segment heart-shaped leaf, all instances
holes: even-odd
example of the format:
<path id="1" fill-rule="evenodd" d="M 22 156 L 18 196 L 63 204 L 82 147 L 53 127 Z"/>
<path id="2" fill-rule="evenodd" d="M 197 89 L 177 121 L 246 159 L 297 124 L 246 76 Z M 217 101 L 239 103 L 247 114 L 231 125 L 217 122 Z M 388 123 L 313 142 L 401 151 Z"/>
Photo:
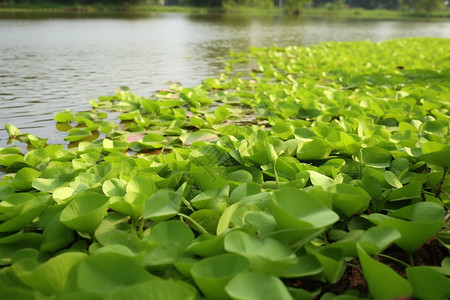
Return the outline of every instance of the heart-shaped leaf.
<path id="1" fill-rule="evenodd" d="M 228 295 L 233 299 L 260 300 L 268 299 L 291 300 L 293 299 L 282 281 L 276 277 L 269 275 L 259 273 L 245 272 L 237 275 L 228 283 L 225 289 Z"/>
<path id="2" fill-rule="evenodd" d="M 67 206 L 61 213 L 60 220 L 66 226 L 74 230 L 87 233 L 94 233 L 97 228 L 100 224 L 105 216 L 108 208 L 108 197 L 102 194 L 91 192 L 82 192 L 74 196 Z"/>
<path id="3" fill-rule="evenodd" d="M 226 234 L 224 242 L 225 249 L 229 252 L 239 254 L 247 258 L 250 262 L 253 270 L 268 274 L 272 274 L 276 276 L 281 274 L 289 267 L 293 265 L 297 262 L 297 258 L 289 247 L 278 241 L 270 238 L 261 239 L 261 240 L 242 231 L 233 231 Z"/>
<path id="4" fill-rule="evenodd" d="M 33 265 L 31 261 L 25 260 L 14 266 L 15 271 L 19 278 L 23 282 L 28 286 L 43 293 L 59 295 L 63 293 L 69 278 L 69 272 L 83 260 L 86 258 L 86 254 L 78 252 L 68 252 L 57 255 L 46 262 L 33 268 L 28 267 Z"/>
<path id="5" fill-rule="evenodd" d="M 409 282 L 392 269 L 382 263 L 377 261 L 372 258 L 358 245 L 357 248 L 359 259 L 361 263 L 364 276 L 367 282 L 369 289 L 369 291 L 374 298 L 379 299 L 393 299 L 403 297 L 408 297 L 412 295 L 412 288 Z"/>
<path id="6" fill-rule="evenodd" d="M 340 218 L 337 214 L 327 207 L 323 202 L 319 200 L 312 194 L 296 188 L 287 187 L 273 193 L 271 204 L 272 213 L 280 228 L 293 230 L 291 232 L 287 232 L 279 235 L 280 238 L 289 242 L 296 242 L 296 245 L 305 244 L 325 230 L 329 226 L 336 222 Z"/>
<path id="7" fill-rule="evenodd" d="M 250 264 L 247 259 L 239 255 L 228 253 L 204 259 L 196 263 L 190 271 L 197 285 L 205 296 L 217 299 L 230 299 L 225 291 L 225 287 L 232 278 L 238 274 L 249 270 Z"/>

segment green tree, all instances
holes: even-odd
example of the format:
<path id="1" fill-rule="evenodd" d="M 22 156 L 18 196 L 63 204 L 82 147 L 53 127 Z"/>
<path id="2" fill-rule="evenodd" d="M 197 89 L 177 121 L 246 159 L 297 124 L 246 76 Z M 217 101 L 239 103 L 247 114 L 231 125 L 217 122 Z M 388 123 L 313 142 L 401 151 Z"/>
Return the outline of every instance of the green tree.
<path id="1" fill-rule="evenodd" d="M 444 5 L 442 1 L 440 0 L 421 0 L 418 4 L 417 9 L 423 11 L 428 12 L 426 13 L 431 13 L 432 11 L 436 11 L 440 10 L 444 8 Z"/>
<path id="2" fill-rule="evenodd" d="M 262 8 L 273 8 L 274 5 L 272 0 L 222 0 L 223 7 L 224 6 L 230 7 L 237 6 L 257 7 Z"/>
<path id="3" fill-rule="evenodd" d="M 288 13 L 291 13 L 295 15 L 300 15 L 302 12 L 304 5 L 307 4 L 311 3 L 311 0 L 284 0 L 285 6 Z"/>
<path id="4" fill-rule="evenodd" d="M 222 0 L 183 0 L 179 2 L 183 5 L 199 7 L 222 7 Z"/>

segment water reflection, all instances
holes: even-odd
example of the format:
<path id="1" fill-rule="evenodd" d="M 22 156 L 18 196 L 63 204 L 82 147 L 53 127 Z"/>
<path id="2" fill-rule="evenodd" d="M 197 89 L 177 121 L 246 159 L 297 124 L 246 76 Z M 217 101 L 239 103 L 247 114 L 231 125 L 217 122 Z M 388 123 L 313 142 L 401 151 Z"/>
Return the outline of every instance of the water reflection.
<path id="1" fill-rule="evenodd" d="M 124 85 L 129 86 L 133 92 L 143 96 L 150 96 L 155 90 L 164 88 L 167 81 L 181 82 L 185 87 L 199 84 L 202 79 L 219 75 L 223 68 L 223 58 L 227 56 L 230 48 L 236 51 L 244 51 L 250 46 L 272 46 L 305 45 L 331 40 L 366 40 L 380 41 L 392 38 L 414 36 L 450 37 L 450 22 L 434 23 L 403 21 L 344 20 L 312 18 L 308 19 L 271 16 L 246 18 L 238 16 L 216 15 L 209 16 L 201 15 L 172 14 L 144 15 L 121 17 L 68 14 L 64 17 L 45 16 L 38 19 L 36 15 L 13 15 L 9 17 L 0 14 L 0 147 L 4 147 L 8 138 L 3 125 L 11 122 L 23 132 L 28 132 L 43 137 L 50 137 L 49 143 L 62 142 L 63 132 L 58 131 L 52 118 L 56 112 L 67 109 L 78 111 L 89 109 L 89 99 L 112 94 L 115 88 Z"/>

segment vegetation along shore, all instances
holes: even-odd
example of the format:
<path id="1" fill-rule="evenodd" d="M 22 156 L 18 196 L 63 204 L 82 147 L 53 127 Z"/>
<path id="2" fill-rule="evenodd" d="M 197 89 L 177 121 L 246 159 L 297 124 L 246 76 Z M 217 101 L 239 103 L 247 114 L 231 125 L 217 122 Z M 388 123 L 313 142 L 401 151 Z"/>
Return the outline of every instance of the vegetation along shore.
<path id="1" fill-rule="evenodd" d="M 194 87 L 183 87 L 175 84 L 148 97 L 139 96 L 124 87 L 114 95 L 91 100 L 89 111 L 61 111 L 54 116 L 55 122 L 66 124 L 70 128 L 65 139 L 70 145 L 48 144 L 46 138 L 22 132 L 11 123 L 5 126 L 11 140 L 27 143 L 28 149 L 13 145 L 0 149 L 0 166 L 5 173 L 0 183 L 0 299 L 7 299 L 287 299 L 448 299 L 450 295 L 450 212 L 450 146 L 449 142 L 450 108 L 450 39 L 410 38 L 378 42 L 329 42 L 308 46 L 252 48 L 246 53 L 231 53 L 225 72 Z M 120 112 L 116 121 L 107 119 L 110 112 Z"/>
<path id="2" fill-rule="evenodd" d="M 450 18 L 449 1 L 431 0 L 381 0 L 375 1 L 353 0 L 341 1 L 325 0 L 261 0 L 179 0 L 134 0 L 130 1 L 118 0 L 107 0 L 103 1 L 93 0 L 78 1 L 70 0 L 7 0 L 0 3 L 0 12 L 55 13 L 63 14 L 68 13 L 91 14 L 100 13 L 143 14 L 163 12 L 177 12 L 207 14 L 214 13 L 230 13 L 235 14 L 258 15 L 262 14 L 267 15 L 285 14 L 328 17 L 365 18 L 380 18 L 385 19 L 408 18 Z"/>

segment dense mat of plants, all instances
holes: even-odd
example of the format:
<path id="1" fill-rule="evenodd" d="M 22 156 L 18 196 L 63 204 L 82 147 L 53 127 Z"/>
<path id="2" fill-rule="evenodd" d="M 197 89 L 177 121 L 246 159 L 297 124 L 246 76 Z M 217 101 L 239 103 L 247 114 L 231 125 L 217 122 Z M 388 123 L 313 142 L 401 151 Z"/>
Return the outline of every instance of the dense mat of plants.
<path id="1" fill-rule="evenodd" d="M 450 109 L 450 39 L 421 38 L 393 40 L 381 43 L 361 42 L 331 42 L 307 47 L 251 48 L 248 53 L 232 53 L 224 73 L 193 88 L 185 88 L 175 85 L 148 98 L 137 96 L 124 87 L 117 95 L 91 100 L 92 110 L 85 112 L 63 111 L 54 116 L 60 129 L 67 130 L 68 147 L 58 144 L 48 145 L 46 139 L 22 133 L 11 124 L 5 125 L 10 137 L 28 143 L 28 151 L 17 146 L 0 149 L 0 163 L 6 173 L 0 184 L 0 299 L 354 299 L 361 298 L 392 299 L 396 298 L 447 299 L 450 295 L 450 232 L 449 225 L 450 181 L 448 175 L 450 163 L 449 125 Z M 119 111 L 118 122 L 106 120 L 109 111 Z"/>

